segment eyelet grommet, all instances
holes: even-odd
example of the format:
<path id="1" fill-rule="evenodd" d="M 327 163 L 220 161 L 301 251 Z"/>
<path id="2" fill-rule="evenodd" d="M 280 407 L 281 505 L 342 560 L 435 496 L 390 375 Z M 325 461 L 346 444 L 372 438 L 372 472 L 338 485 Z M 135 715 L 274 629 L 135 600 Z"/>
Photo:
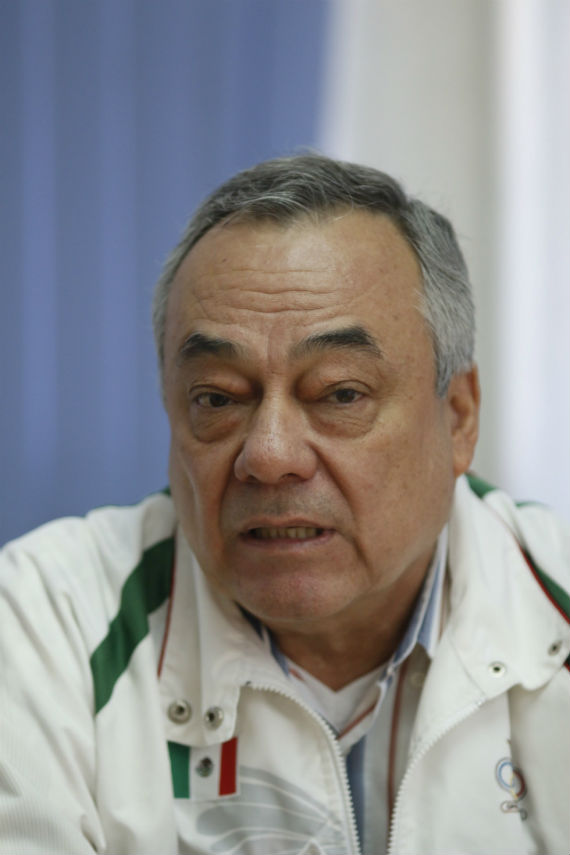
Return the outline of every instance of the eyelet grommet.
<path id="1" fill-rule="evenodd" d="M 168 708 L 168 716 L 171 721 L 178 724 L 186 723 L 192 717 L 192 708 L 188 701 L 179 698 L 173 701 Z"/>
<path id="2" fill-rule="evenodd" d="M 561 650 L 562 646 L 562 640 L 558 640 L 554 642 L 549 646 L 548 651 L 549 655 L 553 656 L 557 654 Z"/>
<path id="3" fill-rule="evenodd" d="M 506 671 L 506 666 L 502 663 L 497 661 L 490 664 L 489 669 L 490 674 L 494 677 L 503 677 Z"/>
<path id="4" fill-rule="evenodd" d="M 204 722 L 206 726 L 210 729 L 216 729 L 222 724 L 224 717 L 224 713 L 222 709 L 217 706 L 213 706 L 208 709 L 204 715 Z"/>

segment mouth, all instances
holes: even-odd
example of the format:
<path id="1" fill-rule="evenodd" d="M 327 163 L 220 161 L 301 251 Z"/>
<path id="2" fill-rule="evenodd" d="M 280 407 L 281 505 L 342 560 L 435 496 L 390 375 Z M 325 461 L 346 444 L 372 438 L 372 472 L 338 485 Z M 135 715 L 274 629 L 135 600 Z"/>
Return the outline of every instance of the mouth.
<path id="1" fill-rule="evenodd" d="M 316 538 L 323 535 L 325 529 L 311 526 L 295 526 L 277 527 L 263 526 L 249 529 L 245 532 L 245 537 L 257 540 L 307 540 Z"/>

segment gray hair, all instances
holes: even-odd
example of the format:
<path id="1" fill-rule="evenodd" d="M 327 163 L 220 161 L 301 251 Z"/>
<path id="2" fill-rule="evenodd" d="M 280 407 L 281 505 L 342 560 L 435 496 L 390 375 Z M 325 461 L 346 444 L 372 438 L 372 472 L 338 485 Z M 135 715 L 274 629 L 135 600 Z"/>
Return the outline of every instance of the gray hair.
<path id="1" fill-rule="evenodd" d="M 475 330 L 474 307 L 467 269 L 452 226 L 446 218 L 417 199 L 408 197 L 399 183 L 388 175 L 372 168 L 334 160 L 319 154 L 306 154 L 269 160 L 239 173 L 224 183 L 202 203 L 190 221 L 181 239 L 167 260 L 155 289 L 153 304 L 153 325 L 160 369 L 163 365 L 166 312 L 169 292 L 177 271 L 190 250 L 205 233 L 222 220 L 272 220 L 285 225 L 308 215 L 318 218 L 346 208 L 362 209 L 388 216 L 414 251 L 422 271 L 423 287 L 419 307 L 430 329 L 433 342 L 436 372 L 436 393 L 443 398 L 453 374 L 468 370 L 473 363 Z"/>

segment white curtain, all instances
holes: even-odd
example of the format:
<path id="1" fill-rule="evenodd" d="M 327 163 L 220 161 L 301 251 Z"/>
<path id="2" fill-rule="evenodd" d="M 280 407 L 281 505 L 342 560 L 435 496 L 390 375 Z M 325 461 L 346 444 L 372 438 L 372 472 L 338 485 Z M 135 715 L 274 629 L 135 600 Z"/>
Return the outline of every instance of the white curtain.
<path id="1" fill-rule="evenodd" d="M 485 477 L 508 488 L 517 498 L 543 500 L 570 519 L 570 3 L 566 0 L 462 0 L 332 0 L 328 39 L 327 86 L 321 128 L 321 145 L 330 154 L 368 163 L 395 174 L 408 188 L 448 214 L 456 226 L 472 273 L 478 312 L 478 354 L 483 386 L 482 433 L 474 467 Z"/>

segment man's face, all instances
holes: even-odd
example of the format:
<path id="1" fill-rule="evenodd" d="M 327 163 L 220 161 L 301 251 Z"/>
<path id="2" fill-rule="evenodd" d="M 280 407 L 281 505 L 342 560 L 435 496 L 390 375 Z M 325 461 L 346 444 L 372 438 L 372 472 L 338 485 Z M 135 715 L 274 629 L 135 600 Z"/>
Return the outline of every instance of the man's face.
<path id="1" fill-rule="evenodd" d="M 447 399 L 436 397 L 434 356 L 430 335 L 418 308 L 422 277 L 414 254 L 389 218 L 360 211 L 343 212 L 317 223 L 305 219 L 286 227 L 264 221 L 222 224 L 209 231 L 188 254 L 173 283 L 167 314 L 164 374 L 166 404 L 172 432 L 170 471 L 172 494 L 183 530 L 210 582 L 275 629 L 325 625 L 327 621 L 359 621 L 414 589 L 424 574 L 439 533 L 448 516 L 455 477 L 469 466 L 477 428 L 466 426 L 466 411 L 477 414 L 472 379 L 454 381 Z"/>

